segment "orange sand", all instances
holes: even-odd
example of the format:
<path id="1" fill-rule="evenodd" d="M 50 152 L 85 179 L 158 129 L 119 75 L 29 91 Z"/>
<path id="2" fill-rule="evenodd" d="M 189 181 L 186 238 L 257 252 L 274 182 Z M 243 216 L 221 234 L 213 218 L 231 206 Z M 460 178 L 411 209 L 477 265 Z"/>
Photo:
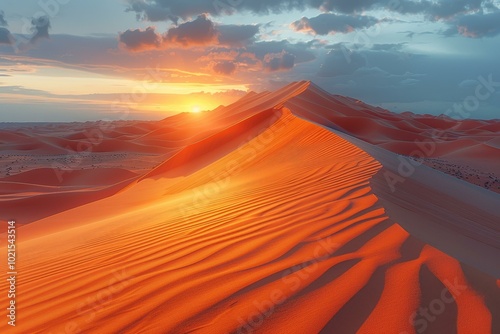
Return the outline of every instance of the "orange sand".
<path id="1" fill-rule="evenodd" d="M 448 222 L 452 206 L 467 200 L 467 192 L 457 198 L 449 194 L 437 202 L 433 212 L 454 239 L 464 236 L 483 246 L 484 262 L 473 264 L 458 250 L 450 249 L 445 240 L 425 235 L 431 228 L 415 219 L 423 217 L 433 224 L 435 219 L 417 210 L 431 205 L 417 193 L 425 184 L 423 179 L 441 174 L 429 168 L 403 185 L 404 196 L 395 201 L 380 187 L 373 189 L 380 171 L 391 168 L 393 153 L 380 149 L 394 143 L 396 152 L 428 129 L 444 125 L 430 119 L 391 114 L 347 98 L 330 96 L 306 82 L 298 82 L 273 93 L 250 94 L 237 103 L 207 113 L 179 115 L 158 123 L 126 124 L 104 134 L 103 144 L 97 145 L 89 157 L 61 179 L 52 176 L 50 169 L 33 166 L 28 170 L 1 179 L 0 206 L 1 218 L 18 220 L 18 327 L 8 329 L 5 319 L 0 324 L 0 332 L 25 333 L 415 333 L 500 333 L 500 288 L 493 270 L 485 272 L 488 259 L 499 251 L 498 234 L 498 212 L 471 203 L 468 212 L 485 220 Z M 463 131 L 482 131 L 438 154 L 476 160 L 498 131 L 498 123 L 462 124 Z M 74 128 L 68 127 L 59 138 L 29 139 L 33 155 L 68 152 L 67 144 L 79 145 Z M 4 132 L 0 138 L 9 143 L 10 155 L 19 154 L 22 133 Z M 362 145 L 345 135 L 323 128 L 320 123 L 370 142 Z M 478 188 L 450 176 L 443 183 L 473 189 Z M 481 188 L 486 199 L 498 200 L 500 195 Z M 409 220 L 399 213 L 411 204 L 417 209 L 404 211 Z M 0 294 L 0 306 L 7 303 L 6 294 Z M 0 253 L 6 254 L 4 233 Z M 148 157 L 141 164 L 140 153 Z M 115 158 L 109 152 L 122 152 Z M 482 151 L 472 155 L 476 146 Z"/>

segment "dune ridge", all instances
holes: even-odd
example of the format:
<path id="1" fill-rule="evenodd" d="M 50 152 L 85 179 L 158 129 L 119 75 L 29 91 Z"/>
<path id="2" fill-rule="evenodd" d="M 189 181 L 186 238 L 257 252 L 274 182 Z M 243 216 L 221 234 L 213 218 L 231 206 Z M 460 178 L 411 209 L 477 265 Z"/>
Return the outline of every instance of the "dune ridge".
<path id="1" fill-rule="evenodd" d="M 427 165 L 465 181 L 488 189 L 495 192 L 500 193 L 500 166 L 497 162 L 500 157 L 500 151 L 498 145 L 488 143 L 497 143 L 500 132 L 500 122 L 496 120 L 475 120 L 471 119 L 457 120 L 447 117 L 437 117 L 429 115 L 418 115 L 410 113 L 396 114 L 380 108 L 371 106 L 353 99 L 329 94 L 314 84 L 310 84 L 309 88 L 303 93 L 289 99 L 285 105 L 294 111 L 295 115 L 324 126 L 353 136 L 364 141 L 387 149 L 395 153 L 407 156 L 415 156 L 423 161 Z"/>

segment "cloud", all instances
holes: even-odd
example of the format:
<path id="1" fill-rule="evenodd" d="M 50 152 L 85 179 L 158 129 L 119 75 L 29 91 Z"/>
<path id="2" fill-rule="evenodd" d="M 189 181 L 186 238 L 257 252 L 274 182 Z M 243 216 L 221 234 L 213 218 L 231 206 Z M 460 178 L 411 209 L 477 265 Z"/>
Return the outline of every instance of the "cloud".
<path id="1" fill-rule="evenodd" d="M 9 25 L 5 19 L 5 15 L 4 12 L 0 9 L 0 44 L 9 44 L 9 45 L 13 44 L 14 40 L 13 36 L 7 28 L 1 28 Z"/>
<path id="2" fill-rule="evenodd" d="M 347 13 L 351 14 L 353 13 L 366 11 L 378 5 L 380 5 L 377 0 L 328 0 L 320 1 L 310 0 L 309 2 L 313 7 L 317 7 L 324 11 L 335 11 L 343 13 Z M 385 1 L 382 3 L 385 4 Z"/>
<path id="3" fill-rule="evenodd" d="M 312 49 L 314 42 L 306 42 L 291 43 L 285 39 L 281 41 L 264 41 L 255 43 L 246 47 L 246 50 L 251 53 L 255 54 L 258 59 L 262 59 L 268 54 L 272 54 L 281 53 L 283 50 L 295 56 L 295 63 L 301 63 L 311 61 L 317 58 L 316 57 L 315 53 Z"/>
<path id="4" fill-rule="evenodd" d="M 490 2 L 491 1 L 475 0 L 443 0 L 438 2 L 433 3 L 425 2 L 428 6 L 427 14 L 431 16 L 431 18 L 438 19 L 445 19 L 450 18 L 459 14 L 472 12 L 482 10 L 482 4 Z"/>
<path id="5" fill-rule="evenodd" d="M 324 77 L 332 77 L 351 74 L 358 70 L 366 65 L 366 60 L 364 56 L 360 53 L 356 51 L 352 51 L 345 48 L 339 48 L 330 51 L 327 55 L 323 63 L 320 68 L 318 75 Z"/>
<path id="6" fill-rule="evenodd" d="M 410 78 L 408 78 L 403 80 L 398 84 L 405 86 L 410 86 L 415 85 L 421 82 L 419 81 L 421 80 Z"/>
<path id="7" fill-rule="evenodd" d="M 379 51 L 399 51 L 408 43 L 398 43 L 392 44 L 388 43 L 390 44 L 374 44 L 371 48 L 372 50 Z"/>
<path id="8" fill-rule="evenodd" d="M 235 50 L 230 50 L 222 49 L 224 50 L 213 51 L 205 54 L 197 60 L 200 61 L 212 61 L 217 60 L 215 61 L 224 60 L 229 60 L 234 61 L 240 54 L 241 53 Z"/>
<path id="9" fill-rule="evenodd" d="M 219 32 L 219 42 L 221 45 L 236 46 L 243 46 L 250 43 L 254 42 L 256 34 L 258 34 L 259 30 L 259 25 L 221 25 L 216 27 Z"/>
<path id="10" fill-rule="evenodd" d="M 311 62 L 316 59 L 316 50 L 311 49 L 315 43 L 311 42 L 306 43 L 302 42 L 296 43 L 291 43 L 288 41 L 285 40 L 281 41 L 271 41 L 255 42 L 240 48 L 224 46 L 215 47 L 211 47 L 209 53 L 205 50 L 199 50 L 201 56 L 196 60 L 201 64 L 209 64 L 215 62 L 226 61 L 230 61 L 236 64 L 240 74 L 246 73 L 255 73 L 264 69 L 270 72 L 277 70 L 291 69 L 295 65 L 300 63 Z M 252 81 L 252 76 L 247 78 Z"/>
<path id="11" fill-rule="evenodd" d="M 136 0 L 129 0 L 129 7 L 125 10 L 128 12 L 135 12 L 138 20 L 141 20 L 153 22 L 165 21 L 169 20 L 174 22 L 176 25 L 178 22 L 178 16 L 172 15 L 170 10 L 166 7 L 159 4 L 154 1 Z"/>
<path id="12" fill-rule="evenodd" d="M 247 52 L 243 49 L 238 50 L 225 48 L 218 48 L 213 51 L 199 57 L 195 62 L 205 65 L 203 69 L 208 69 L 215 73 L 225 75 L 230 75 L 235 73 L 238 68 L 240 74 L 251 72 L 262 71 L 262 61 L 258 59 L 253 53 Z"/>
<path id="13" fill-rule="evenodd" d="M 187 48 L 178 45 L 167 49 L 164 42 L 159 49 L 152 49 L 144 54 L 122 50 L 128 47 L 117 38 L 107 37 L 60 35 L 51 35 L 51 43 L 41 43 L 35 48 L 30 48 L 23 52 L 22 60 L 17 60 L 19 56 L 11 47 L 0 45 L 0 68 L 4 64 L 2 60 L 8 57 L 13 62 L 8 65 L 14 65 L 19 62 L 27 65 L 40 66 L 60 67 L 140 80 L 150 71 L 149 67 L 161 67 L 160 76 L 165 82 L 184 82 L 188 80 L 197 80 L 204 83 L 211 83 L 215 81 L 213 65 L 224 61 L 233 62 L 236 66 L 234 74 L 240 82 L 252 82 L 256 80 L 256 74 L 262 74 L 264 67 L 264 58 L 269 54 L 280 54 L 283 50 L 295 57 L 294 64 L 309 62 L 311 66 L 316 56 L 316 50 L 311 50 L 312 43 L 291 43 L 287 41 L 257 42 L 245 47 L 240 48 L 212 45 L 206 48 L 197 47 Z M 164 36 L 156 30 L 157 36 Z M 225 65 L 228 74 L 229 65 Z M 268 73 L 272 67 L 267 66 Z M 136 45 L 128 43 L 132 47 Z"/>
<path id="14" fill-rule="evenodd" d="M 283 70 L 288 70 L 293 68 L 295 64 L 295 59 L 296 57 L 292 54 L 288 53 L 288 52 L 284 50 L 280 53 L 270 53 L 265 55 L 263 63 L 264 69 L 270 72 L 278 71 Z"/>
<path id="15" fill-rule="evenodd" d="M 32 24 L 32 30 L 34 34 L 33 35 L 30 40 L 31 43 L 36 43 L 39 39 L 44 38 L 49 38 L 49 30 L 51 26 L 50 24 L 50 20 L 48 16 L 39 16 L 41 17 L 33 18 L 31 22 Z"/>
<path id="16" fill-rule="evenodd" d="M 128 0 L 129 6 L 126 11 L 135 12 L 138 19 L 153 21 L 161 21 L 170 20 L 175 22 L 181 18 L 184 20 L 197 15 L 205 13 L 215 16 L 225 15 L 229 15 L 241 10 L 262 14 L 277 13 L 299 8 L 303 9 L 309 6 L 309 2 L 317 2 L 317 0 L 300 1 L 296 0 L 281 0 L 277 1 L 273 0 L 227 0 L 188 0 Z"/>
<path id="17" fill-rule="evenodd" d="M 446 35 L 452 35 L 459 34 L 466 37 L 473 38 L 493 37 L 500 34 L 500 11 L 484 14 L 475 14 L 462 16 L 452 23 L 452 27 L 444 33 Z"/>
<path id="18" fill-rule="evenodd" d="M 14 86 L 1 86 L 0 89 L 0 94 L 22 94 L 27 95 L 46 96 L 52 96 L 54 95 L 50 93 L 42 90 L 24 88 L 23 86 L 16 85 Z"/>
<path id="19" fill-rule="evenodd" d="M 150 49 L 155 49 L 160 47 L 163 39 L 161 35 L 156 32 L 154 27 L 149 27 L 145 30 L 136 29 L 134 30 L 128 30 L 123 33 L 119 34 L 119 40 L 122 45 L 126 48 L 133 51 L 142 51 Z"/>
<path id="20" fill-rule="evenodd" d="M 0 10 L 0 45 L 3 44 L 13 45 L 16 44 L 16 50 L 21 51 L 26 51 L 32 47 L 31 45 L 36 43 L 40 39 L 45 38 L 49 38 L 49 30 L 51 27 L 50 20 L 48 16 L 41 16 L 31 19 L 31 30 L 33 34 L 29 40 L 25 37 L 25 41 L 16 41 L 16 39 L 7 28 L 2 28 L 8 25 L 7 21 L 5 20 L 5 16 L 4 12 Z"/>
<path id="21" fill-rule="evenodd" d="M 13 44 L 14 40 L 14 38 L 8 29 L 0 27 L 0 44 Z"/>
<path id="22" fill-rule="evenodd" d="M 187 22 L 171 28 L 163 35 L 157 32 L 154 27 L 149 27 L 145 30 L 138 29 L 132 30 L 128 30 L 119 34 L 119 40 L 124 47 L 132 51 L 142 51 L 154 49 L 161 49 L 176 46 L 186 47 L 196 45 L 202 45 L 217 44 L 219 33 L 216 29 L 215 24 L 204 15 L 200 15 L 195 20 Z"/>
<path id="23" fill-rule="evenodd" d="M 157 32 L 154 27 L 149 27 L 145 30 L 137 29 L 133 30 L 129 30 L 119 34 L 119 40 L 124 48 L 134 51 L 142 51 L 154 49 L 162 49 L 174 47 L 185 47 L 205 45 L 214 46 L 221 46 L 242 47 L 255 42 L 255 36 L 259 31 L 259 26 L 255 25 L 217 25 L 209 19 L 203 14 L 192 21 L 188 21 L 170 29 L 163 35 Z"/>
<path id="24" fill-rule="evenodd" d="M 176 27 L 169 29 L 164 38 L 165 41 L 169 43 L 179 44 L 184 46 L 213 44 L 217 42 L 218 32 L 213 22 L 207 18 L 208 17 L 204 14 L 198 16 L 195 20 L 186 22 Z"/>
<path id="25" fill-rule="evenodd" d="M 494 53 L 494 43 L 491 43 L 491 49 L 478 55 L 452 55 L 444 57 L 437 57 L 433 55 L 413 53 L 409 54 L 389 45 L 360 49 L 348 50 L 344 45 L 344 52 L 340 46 L 336 46 L 335 50 L 323 60 L 319 75 L 306 77 L 313 79 L 321 86 L 337 94 L 359 98 L 371 104 L 392 103 L 405 103 L 405 108 L 413 111 L 437 114 L 443 113 L 455 104 L 463 101 L 477 86 L 477 78 L 492 73 L 493 78 L 500 78 L 500 72 L 495 64 L 496 60 L 495 56 L 485 57 L 485 53 Z M 481 110 L 472 117 L 479 117 L 479 112 L 483 115 L 487 115 L 487 110 L 493 110 L 494 106 L 498 109 L 500 98 L 492 96 L 489 100 L 481 103 Z M 462 40 L 467 47 L 477 45 L 474 41 Z M 425 105 L 420 105 L 423 101 L 430 102 Z"/>
<path id="26" fill-rule="evenodd" d="M 216 62 L 212 64 L 212 69 L 215 73 L 225 75 L 229 75 L 233 74 L 236 70 L 237 66 L 233 61 L 219 61 L 221 62 Z"/>
<path id="27" fill-rule="evenodd" d="M 430 0 L 397 0 L 393 1 L 381 0 L 251 0 L 232 0 L 228 1 L 222 0 L 128 0 L 129 4 L 127 11 L 135 12 L 139 19 L 151 21 L 161 21 L 170 20 L 175 22 L 181 18 L 185 20 L 190 17 L 204 13 L 214 16 L 231 15 L 238 11 L 247 11 L 258 14 L 280 13 L 292 10 L 303 10 L 308 8 L 319 9 L 325 12 L 335 12 L 345 14 L 353 14 L 360 13 L 370 10 L 376 10 L 380 9 L 405 14 L 422 14 L 433 20 L 446 19 L 461 14 L 478 12 L 485 8 L 491 9 L 496 8 L 494 0 L 442 0 L 438 1 Z"/>
<path id="28" fill-rule="evenodd" d="M 3 10 L 0 10 L 0 26 L 8 26 L 8 24 L 5 18 L 5 14 Z"/>
<path id="29" fill-rule="evenodd" d="M 323 35 L 339 33 L 349 33 L 355 30 L 370 27 L 378 23 L 376 18 L 369 16 L 362 16 L 358 15 L 354 16 L 348 15 L 341 15 L 330 13 L 325 13 L 313 18 L 309 18 L 305 17 L 291 24 L 292 28 L 296 31 L 308 32 L 319 35 Z"/>
<path id="30" fill-rule="evenodd" d="M 419 1 L 409 0 L 390 1 L 389 4 L 384 9 L 405 14 L 423 14 L 430 20 L 435 21 L 445 19 L 449 19 L 457 15 L 481 11 L 483 7 L 491 6 L 494 0 L 443 0 L 437 1 L 423 0 Z"/>

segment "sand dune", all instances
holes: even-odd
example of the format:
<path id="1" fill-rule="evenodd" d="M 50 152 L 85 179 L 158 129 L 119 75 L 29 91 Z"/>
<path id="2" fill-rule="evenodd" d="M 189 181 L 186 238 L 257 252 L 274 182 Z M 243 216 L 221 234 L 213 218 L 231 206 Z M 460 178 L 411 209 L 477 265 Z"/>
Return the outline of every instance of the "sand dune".
<path id="1" fill-rule="evenodd" d="M 192 144 L 188 145 L 162 164 L 142 177 L 142 179 L 158 176 L 166 177 L 168 175 L 172 177 L 183 175 L 186 176 L 209 165 L 230 153 L 238 148 L 243 141 L 252 139 L 278 120 L 281 114 L 278 110 L 270 109 L 248 118 L 217 133 L 209 137 Z"/>
<path id="2" fill-rule="evenodd" d="M 332 95 L 313 85 L 305 92 L 289 99 L 285 105 L 293 110 L 294 114 L 300 117 L 356 137 L 366 142 L 377 145 L 396 153 L 408 156 L 415 156 L 423 161 L 427 165 L 465 181 L 486 188 L 500 194 L 500 164 L 496 163 L 500 160 L 500 148 L 496 145 L 489 145 L 490 141 L 497 142 L 500 131 L 500 122 L 488 120 L 455 120 L 448 117 L 436 117 L 428 115 L 417 115 L 410 113 L 396 114 L 347 98 Z M 437 158 L 442 160 L 438 163 L 434 163 Z"/>
<path id="3" fill-rule="evenodd" d="M 398 172 L 400 156 L 384 148 L 411 154 L 418 141 L 431 137 L 421 134 L 422 129 L 445 128 L 462 140 L 440 139 L 446 148 L 424 158 L 437 159 L 459 152 L 464 161 L 481 159 L 485 145 L 489 154 L 498 157 L 498 147 L 487 144 L 498 136 L 496 124 L 482 121 L 455 127 L 456 122 L 393 114 L 349 98 L 331 95 L 307 82 L 296 82 L 275 92 L 251 93 L 232 105 L 196 115 L 182 114 L 155 124 L 123 124 L 104 136 L 104 144 L 94 156 L 95 170 L 84 168 L 61 181 L 41 167 L 6 177 L 0 181 L 12 191 L 0 193 L 0 209 L 14 217 L 22 217 L 21 208 L 31 207 L 41 216 L 28 224 L 20 222 L 18 247 L 23 251 L 18 265 L 19 317 L 14 333 L 398 333 L 500 333 L 499 217 L 496 207 L 500 195 L 428 167 L 419 167 L 391 192 L 383 173 Z M 144 149 L 152 155 L 149 169 L 127 161 L 150 143 L 157 148 Z M 61 130 L 67 140 L 82 140 L 78 135 L 71 136 L 77 125 Z M 469 130 L 491 132 L 482 139 L 467 139 Z M 105 170 L 111 160 L 121 163 L 121 169 Z M 117 158 L 110 153 L 129 148 L 133 151 Z M 27 195 L 30 183 L 36 195 Z M 1 294 L 0 303 L 5 304 L 6 296 Z M 8 133 L 7 140 L 19 140 Z M 2 321 L 0 331 L 8 329 Z M 55 210 L 63 202 L 67 207 Z"/>

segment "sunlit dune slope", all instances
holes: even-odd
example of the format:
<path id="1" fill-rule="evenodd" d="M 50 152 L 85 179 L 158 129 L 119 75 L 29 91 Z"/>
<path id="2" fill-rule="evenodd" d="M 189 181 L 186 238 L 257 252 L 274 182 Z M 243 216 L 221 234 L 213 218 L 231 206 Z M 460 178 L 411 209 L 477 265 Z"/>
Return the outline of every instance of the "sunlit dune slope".
<path id="1" fill-rule="evenodd" d="M 348 107 L 348 99 L 339 99 L 338 103 L 316 100 L 317 89 L 301 81 L 273 93 L 253 94 L 231 106 L 201 115 L 180 115 L 171 120 L 180 124 L 215 124 L 208 133 L 193 132 L 153 170 L 131 180 L 115 193 L 38 220 L 19 229 L 18 297 L 19 317 L 14 333 L 321 333 L 494 333 L 500 331 L 500 289 L 494 276 L 460 261 L 412 235 L 393 216 L 389 215 L 372 188 L 373 179 L 392 162 L 370 147 L 314 123 L 335 125 L 331 111 Z M 445 198 L 433 214 L 446 213 L 450 202 Z M 411 219 L 410 224 L 416 232 L 426 231 Z M 352 102 L 353 113 L 366 107 Z M 415 193 L 415 203 L 427 203 Z M 5 304 L 6 295 L 0 295 L 0 303 Z M 1 322 L 0 331 L 6 331 L 6 323 Z M 447 184 L 461 181 L 450 177 Z M 161 123 L 168 129 L 169 119 Z M 464 234 L 459 228 L 454 234 Z"/>

